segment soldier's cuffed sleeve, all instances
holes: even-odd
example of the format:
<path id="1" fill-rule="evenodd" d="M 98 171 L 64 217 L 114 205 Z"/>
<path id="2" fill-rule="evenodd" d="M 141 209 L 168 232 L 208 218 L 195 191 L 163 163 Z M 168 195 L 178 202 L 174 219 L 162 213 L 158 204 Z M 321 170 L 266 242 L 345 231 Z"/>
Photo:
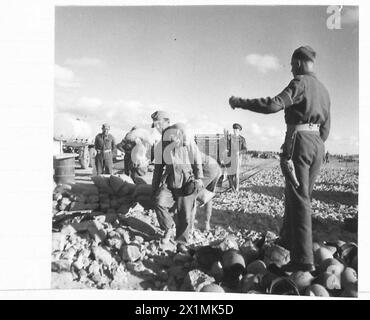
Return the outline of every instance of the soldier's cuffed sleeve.
<path id="1" fill-rule="evenodd" d="M 271 97 L 255 99 L 243 99 L 239 98 L 237 104 L 238 108 L 247 109 L 254 112 L 267 114 L 271 113 L 275 113 L 290 106 L 295 103 L 296 103 L 302 98 L 303 88 L 300 78 L 297 77 L 291 81 L 287 87 L 278 95 L 272 98 Z"/>

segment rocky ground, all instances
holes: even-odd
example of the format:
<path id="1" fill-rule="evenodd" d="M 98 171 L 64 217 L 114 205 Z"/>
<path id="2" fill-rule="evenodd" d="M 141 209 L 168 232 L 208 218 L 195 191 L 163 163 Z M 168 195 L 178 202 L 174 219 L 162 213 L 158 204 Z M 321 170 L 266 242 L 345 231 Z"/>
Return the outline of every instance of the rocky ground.
<path id="1" fill-rule="evenodd" d="M 103 186 L 91 185 L 89 174 L 84 175 L 85 183 L 78 183 L 72 186 L 57 186 L 53 195 L 53 239 L 52 262 L 52 288 L 68 289 L 74 288 L 183 291 L 296 294 L 341 296 L 357 296 L 357 232 L 358 166 L 336 163 L 324 165 L 313 193 L 313 225 L 315 260 L 317 267 L 317 273 L 283 274 L 279 267 L 289 261 L 289 251 L 273 243 L 281 225 L 284 208 L 284 183 L 277 160 L 264 166 L 263 160 L 258 160 L 258 165 L 265 168 L 243 182 L 239 195 L 228 192 L 219 193 L 214 200 L 214 211 L 211 221 L 212 229 L 207 232 L 203 231 L 204 221 L 202 210 L 198 210 L 189 253 L 176 253 L 176 244 L 171 242 L 164 244 L 160 241 L 161 234 L 155 214 L 150 208 L 149 186 L 139 187 L 123 177 L 124 189 L 120 181 L 107 177 Z M 255 166 L 254 162 L 249 164 L 250 169 Z"/>

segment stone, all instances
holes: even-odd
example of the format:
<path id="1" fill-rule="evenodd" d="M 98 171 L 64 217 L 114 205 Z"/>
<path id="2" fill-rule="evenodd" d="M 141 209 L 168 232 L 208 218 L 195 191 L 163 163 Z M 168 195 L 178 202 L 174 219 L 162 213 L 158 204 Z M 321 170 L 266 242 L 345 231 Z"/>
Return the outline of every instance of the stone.
<path id="1" fill-rule="evenodd" d="M 130 235 L 128 231 L 122 228 L 117 228 L 116 231 L 122 238 L 124 242 L 124 244 L 130 244 L 131 240 L 130 239 Z"/>
<path id="2" fill-rule="evenodd" d="M 159 244 L 158 248 L 162 251 L 165 252 L 176 252 L 177 248 L 176 244 L 171 241 L 166 242 L 162 242 L 162 240 Z"/>
<path id="3" fill-rule="evenodd" d="M 216 280 L 200 270 L 196 269 L 195 269 L 188 272 L 184 280 L 181 290 L 190 291 L 200 291 L 203 286 L 216 282 L 214 281 Z"/>
<path id="4" fill-rule="evenodd" d="M 60 232 L 53 232 L 52 235 L 52 251 L 63 251 L 66 243 L 66 235 Z"/>
<path id="5" fill-rule="evenodd" d="M 123 244 L 124 244 L 124 240 L 119 236 L 121 235 L 116 235 L 118 236 L 111 237 L 107 240 L 106 240 L 109 246 L 117 250 L 120 250 Z"/>
<path id="6" fill-rule="evenodd" d="M 141 261 L 134 262 L 132 261 L 128 261 L 126 264 L 127 271 L 128 270 L 134 272 L 138 272 L 136 273 L 142 272 L 146 269 L 144 265 Z"/>
<path id="7" fill-rule="evenodd" d="M 100 266 L 98 262 L 99 261 L 93 260 L 95 261 L 92 261 L 90 265 L 89 264 L 87 271 L 88 269 L 89 274 L 94 275 L 100 275 Z"/>
<path id="8" fill-rule="evenodd" d="M 141 252 L 139 247 L 135 245 L 123 245 L 121 249 L 121 256 L 123 261 L 129 261 L 134 262 L 140 259 L 141 257 Z"/>
<path id="9" fill-rule="evenodd" d="M 110 252 L 106 249 L 100 246 L 99 246 L 92 248 L 93 255 L 94 253 L 95 260 L 104 265 L 110 267 L 114 260 Z"/>
<path id="10" fill-rule="evenodd" d="M 272 245 L 265 248 L 264 262 L 265 262 L 267 266 L 273 263 L 280 267 L 286 264 L 290 261 L 290 252 L 286 249 L 280 246 L 276 245 Z"/>
<path id="11" fill-rule="evenodd" d="M 61 193 L 53 193 L 53 200 L 57 201 L 57 202 L 62 200 L 63 197 Z"/>
<path id="12" fill-rule="evenodd" d="M 259 249 L 254 245 L 252 241 L 249 240 L 241 246 L 240 247 L 240 251 L 244 257 L 245 260 L 247 264 L 248 264 L 258 259 L 259 259 L 260 253 Z"/>
<path id="13" fill-rule="evenodd" d="M 192 260 L 192 256 L 188 253 L 178 253 L 173 257 L 173 261 L 176 263 L 180 263 L 183 264 Z"/>
<path id="14" fill-rule="evenodd" d="M 102 224 L 97 221 L 93 221 L 88 227 L 88 230 L 89 234 L 98 244 L 102 242 L 106 239 L 107 233 Z"/>
<path id="15" fill-rule="evenodd" d="M 138 203 L 135 204 L 135 205 L 130 208 L 129 212 L 132 213 L 144 213 L 145 210 L 143 206 L 142 206 Z"/>
<path id="16" fill-rule="evenodd" d="M 225 293 L 225 290 L 220 286 L 216 284 L 206 284 L 208 285 L 204 285 L 201 289 L 200 292 L 210 292 L 221 293 Z"/>
<path id="17" fill-rule="evenodd" d="M 143 244 L 144 242 L 144 238 L 140 236 L 136 235 L 135 234 L 134 241 L 135 241 L 139 244 Z"/>
<path id="18" fill-rule="evenodd" d="M 236 236 L 230 235 L 226 237 L 218 246 L 222 251 L 227 251 L 231 249 L 238 250 L 239 250 L 238 241 L 237 243 L 238 238 Z"/>
<path id="19" fill-rule="evenodd" d="M 71 261 L 65 260 L 58 260 L 56 261 L 52 261 L 51 268 L 52 272 L 58 272 L 56 273 L 66 272 L 70 272 L 71 266 Z"/>

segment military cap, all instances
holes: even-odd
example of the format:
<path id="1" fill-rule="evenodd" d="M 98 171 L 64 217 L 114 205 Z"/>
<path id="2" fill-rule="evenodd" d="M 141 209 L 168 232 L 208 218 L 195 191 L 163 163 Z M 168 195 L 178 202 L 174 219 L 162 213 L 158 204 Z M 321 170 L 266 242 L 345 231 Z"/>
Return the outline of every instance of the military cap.
<path id="1" fill-rule="evenodd" d="M 233 124 L 233 129 L 237 129 L 242 130 L 242 126 L 240 124 L 236 123 Z"/>
<path id="2" fill-rule="evenodd" d="M 104 123 L 102 126 L 102 128 L 110 129 L 110 125 L 108 123 Z"/>
<path id="3" fill-rule="evenodd" d="M 169 119 L 169 116 L 167 112 L 160 110 L 159 110 L 155 112 L 151 115 L 151 117 L 153 121 L 157 121 L 165 119 Z"/>
<path id="4" fill-rule="evenodd" d="M 292 56 L 292 59 L 305 60 L 303 61 L 309 60 L 314 61 L 316 57 L 316 52 L 309 46 L 301 46 L 295 50 Z"/>

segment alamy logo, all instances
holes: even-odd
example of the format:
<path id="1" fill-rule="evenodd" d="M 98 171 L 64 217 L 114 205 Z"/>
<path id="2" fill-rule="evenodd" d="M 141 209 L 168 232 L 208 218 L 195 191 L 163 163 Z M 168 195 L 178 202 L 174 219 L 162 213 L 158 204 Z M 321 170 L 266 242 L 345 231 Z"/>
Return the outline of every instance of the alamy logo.
<path id="1" fill-rule="evenodd" d="M 327 14 L 331 15 L 327 18 L 326 25 L 327 23 L 327 28 L 331 30 L 341 29 L 341 14 L 342 6 L 334 5 L 327 7 Z"/>

